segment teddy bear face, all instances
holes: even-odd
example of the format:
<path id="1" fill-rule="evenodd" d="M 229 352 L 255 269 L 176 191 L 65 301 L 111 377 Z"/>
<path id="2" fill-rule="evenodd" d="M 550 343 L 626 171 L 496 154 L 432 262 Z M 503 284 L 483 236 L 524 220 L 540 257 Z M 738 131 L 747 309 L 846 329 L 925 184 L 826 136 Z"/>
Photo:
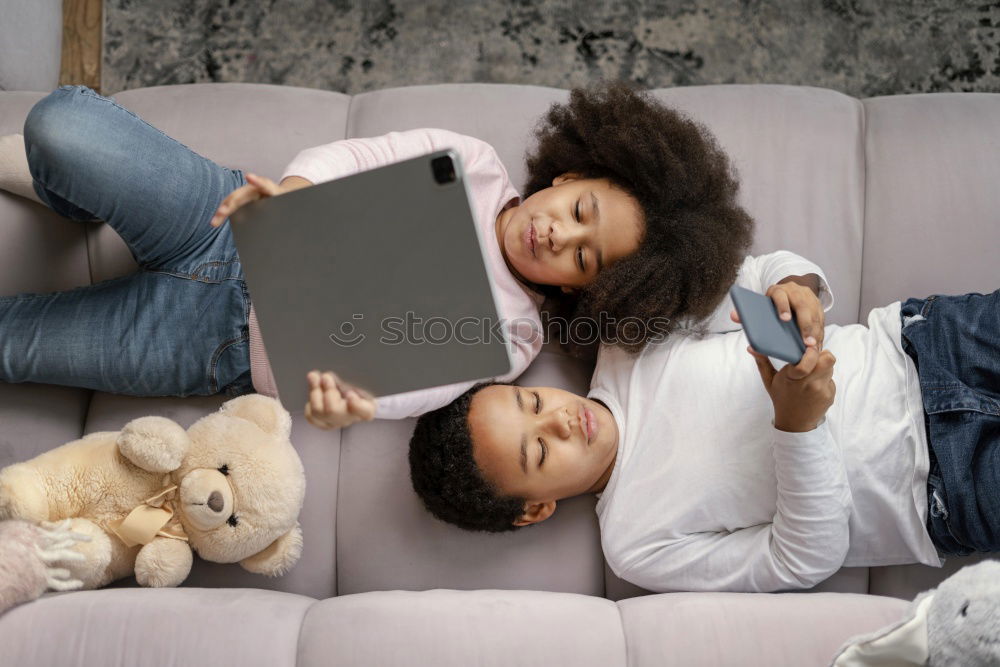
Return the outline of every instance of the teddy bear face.
<path id="1" fill-rule="evenodd" d="M 221 563 L 237 562 L 260 552 L 294 527 L 303 501 L 305 488 L 302 464 L 290 442 L 280 434 L 267 433 L 252 422 L 217 412 L 197 422 L 187 431 L 192 444 L 181 466 L 171 474 L 180 491 L 178 514 L 193 549 L 204 559 Z"/>

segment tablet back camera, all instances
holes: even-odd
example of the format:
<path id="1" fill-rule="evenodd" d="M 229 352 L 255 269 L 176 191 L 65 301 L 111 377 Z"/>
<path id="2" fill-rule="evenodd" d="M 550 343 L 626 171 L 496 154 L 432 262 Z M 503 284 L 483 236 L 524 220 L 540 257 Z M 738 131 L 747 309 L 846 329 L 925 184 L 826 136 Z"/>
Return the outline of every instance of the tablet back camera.
<path id="1" fill-rule="evenodd" d="M 442 156 L 433 159 L 431 162 L 432 170 L 435 180 L 438 184 L 443 185 L 454 182 L 456 178 L 455 168 L 452 160 L 450 156 Z"/>

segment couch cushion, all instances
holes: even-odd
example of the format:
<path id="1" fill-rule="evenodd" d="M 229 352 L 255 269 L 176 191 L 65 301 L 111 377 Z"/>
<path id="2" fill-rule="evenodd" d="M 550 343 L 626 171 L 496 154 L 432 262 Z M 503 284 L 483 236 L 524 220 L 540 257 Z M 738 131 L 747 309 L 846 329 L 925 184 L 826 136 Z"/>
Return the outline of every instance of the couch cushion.
<path id="1" fill-rule="evenodd" d="M 836 299 L 826 322 L 843 324 L 857 321 L 862 245 L 864 181 L 863 112 L 858 100 L 830 90 L 800 86 L 766 85 L 718 85 L 653 90 L 655 97 L 705 124 L 716 136 L 722 148 L 730 155 L 741 179 L 740 201 L 757 222 L 754 254 L 786 248 L 816 262 L 825 271 Z"/>
<path id="2" fill-rule="evenodd" d="M 320 597 L 336 595 L 335 571 L 336 533 L 335 529 L 340 449 L 340 431 L 322 431 L 308 424 L 302 415 L 293 415 L 291 441 L 303 462 L 307 480 L 305 501 L 299 518 L 303 533 L 303 550 L 299 563 L 282 577 L 271 578 L 251 573 L 236 564 L 216 564 L 196 559 L 192 571 L 184 585 L 198 587 L 245 587 L 277 590 Z M 222 395 L 210 396 L 143 398 L 95 392 L 86 421 L 86 432 L 119 430 L 130 420 L 143 415 L 157 415 L 169 418 L 186 428 L 203 416 L 216 411 L 227 399 Z M 134 585 L 134 579 L 124 585 Z"/>
<path id="3" fill-rule="evenodd" d="M 340 93 L 315 89 L 265 84 L 226 83 L 222 84 L 190 84 L 151 87 L 120 92 L 112 96 L 118 103 L 197 153 L 229 168 L 251 171 L 278 180 L 285 167 L 300 150 L 344 138 L 349 97 Z M 136 265 L 126 245 L 110 227 L 103 223 L 89 225 L 94 282 L 135 271 Z"/>
<path id="4" fill-rule="evenodd" d="M 864 100 L 867 120 L 867 196 L 862 298 L 862 313 L 895 300 L 941 293 L 990 292 L 1000 287 L 1000 272 L 997 268 L 996 250 L 1000 243 L 1000 94 L 955 93 L 883 97 Z"/>
<path id="5" fill-rule="evenodd" d="M 343 596 L 318 603 L 307 614 L 303 624 L 299 655 L 299 667 L 336 664 L 353 665 L 600 665 L 626 665 L 625 645 L 619 615 L 614 603 L 599 598 L 567 594 L 490 590 L 474 591 L 432 590 L 423 592 L 383 592 Z"/>
<path id="6" fill-rule="evenodd" d="M 85 224 L 63 218 L 42 204 L 0 190 L 0 295 L 11 295 L 23 292 L 49 292 L 90 284 Z M 23 134 L 24 122 L 33 105 L 47 94 L 42 92 L 0 92 L 0 136 L 11 134 Z"/>
<path id="7" fill-rule="evenodd" d="M 873 631 L 898 620 L 904 615 L 907 603 L 892 598 L 844 593 L 817 593 L 808 595 L 778 594 L 699 593 L 674 593 L 634 598 L 619 602 L 630 665 L 730 665 L 775 667 L 829 664 L 840 646 L 852 636 Z"/>
<path id="8" fill-rule="evenodd" d="M 492 534 L 466 532 L 432 518 L 413 491 L 409 477 L 408 444 L 415 419 L 358 424 L 344 431 L 338 511 L 338 591 L 342 594 L 391 589 L 476 588 L 526 589 L 603 595 L 603 565 L 593 496 L 583 496 L 560 503 L 554 516 L 542 524 L 512 533 Z M 557 386 L 579 392 L 586 391 L 589 368 L 565 355 L 545 350 L 519 379 L 519 384 Z"/>
<path id="9" fill-rule="evenodd" d="M 0 382 L 0 468 L 30 459 L 44 452 L 78 438 L 84 433 L 85 418 L 91 395 L 89 390 L 33 383 L 11 383 Z"/>
<path id="10" fill-rule="evenodd" d="M 111 589 L 46 596 L 8 611 L 0 623 L 0 644 L 3 648 L 3 664 L 37 667 L 75 665 L 116 665 L 136 667 L 170 664 L 191 666 L 252 665 L 275 667 L 295 665 L 300 626 L 307 611 L 316 601 L 311 598 L 271 591 L 188 589 Z"/>

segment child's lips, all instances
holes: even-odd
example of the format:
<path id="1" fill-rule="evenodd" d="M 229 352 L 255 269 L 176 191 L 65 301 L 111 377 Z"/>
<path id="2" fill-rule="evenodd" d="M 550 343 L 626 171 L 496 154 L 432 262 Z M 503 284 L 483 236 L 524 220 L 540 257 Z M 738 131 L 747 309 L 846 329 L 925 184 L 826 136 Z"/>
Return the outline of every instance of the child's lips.
<path id="1" fill-rule="evenodd" d="M 592 442 L 596 429 L 596 420 L 593 414 L 585 405 L 581 405 L 580 412 L 580 424 L 583 432 L 586 438 L 586 444 L 588 445 Z"/>
<path id="2" fill-rule="evenodd" d="M 536 243 L 536 238 L 534 229 L 532 224 L 529 222 L 526 226 L 523 235 L 523 239 L 524 245 L 527 251 L 532 257 L 536 257 L 535 247 Z"/>

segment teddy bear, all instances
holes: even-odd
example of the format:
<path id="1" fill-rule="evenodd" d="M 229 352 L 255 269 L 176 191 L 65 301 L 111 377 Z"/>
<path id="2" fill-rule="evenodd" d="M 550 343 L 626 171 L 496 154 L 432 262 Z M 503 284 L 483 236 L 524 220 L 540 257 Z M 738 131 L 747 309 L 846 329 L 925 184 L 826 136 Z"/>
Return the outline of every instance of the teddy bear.
<path id="1" fill-rule="evenodd" d="M 164 587 L 181 585 L 190 572 L 194 552 L 207 561 L 239 564 L 248 571 L 277 577 L 287 571 L 301 555 L 302 537 L 297 518 L 304 499 L 305 479 L 301 461 L 290 442 L 291 417 L 276 399 L 251 393 L 226 401 L 218 410 L 199 419 L 186 430 L 172 420 L 157 416 L 144 416 L 128 422 L 121 431 L 94 432 L 29 460 L 0 469 L 0 519 L 19 519 L 38 524 L 69 519 L 68 530 L 91 539 L 73 545 L 85 558 L 68 560 L 61 565 L 88 590 L 134 574 L 141 586 Z"/>
<path id="2" fill-rule="evenodd" d="M 938 588 L 923 592 L 914 599 L 903 619 L 876 632 L 852 638 L 841 648 L 831 667 L 918 667 L 992 667 L 1000 664 L 1000 560 L 986 560 L 963 568 L 940 584 Z"/>

